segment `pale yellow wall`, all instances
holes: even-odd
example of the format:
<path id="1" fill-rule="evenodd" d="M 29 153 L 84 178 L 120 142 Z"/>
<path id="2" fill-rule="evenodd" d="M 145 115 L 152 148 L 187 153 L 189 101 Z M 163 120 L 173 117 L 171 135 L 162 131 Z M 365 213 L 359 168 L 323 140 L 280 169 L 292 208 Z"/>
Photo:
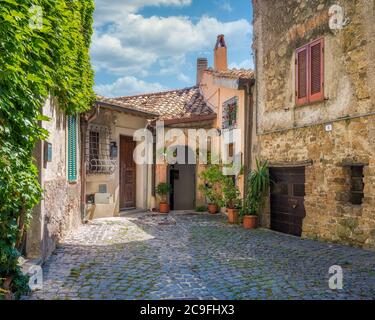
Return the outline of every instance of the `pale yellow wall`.
<path id="1" fill-rule="evenodd" d="M 112 141 L 116 141 L 118 148 L 117 166 L 115 172 L 111 175 L 98 174 L 94 175 L 91 174 L 87 175 L 87 187 L 86 194 L 92 194 L 98 192 L 100 184 L 107 184 L 108 192 L 113 195 L 114 205 L 104 205 L 98 206 L 98 213 L 102 216 L 115 216 L 119 214 L 120 210 L 120 201 L 119 197 L 120 187 L 120 170 L 119 166 L 120 156 L 120 136 L 130 136 L 132 137 L 136 130 L 145 128 L 147 124 L 147 120 L 143 118 L 117 112 L 107 111 L 101 110 L 99 117 L 92 123 L 97 124 L 110 126 L 111 130 L 110 139 Z M 151 166 L 145 165 L 136 165 L 136 205 L 137 209 L 148 209 L 151 205 L 150 201 L 151 197 L 151 192 L 150 188 L 151 184 Z"/>

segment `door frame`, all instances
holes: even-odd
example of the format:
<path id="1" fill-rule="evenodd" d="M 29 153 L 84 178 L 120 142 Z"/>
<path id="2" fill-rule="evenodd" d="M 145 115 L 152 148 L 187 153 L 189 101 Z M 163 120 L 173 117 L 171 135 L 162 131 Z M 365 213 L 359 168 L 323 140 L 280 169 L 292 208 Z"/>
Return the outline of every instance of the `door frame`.
<path id="1" fill-rule="evenodd" d="M 122 204 L 122 199 L 121 199 L 123 192 L 122 192 L 124 187 L 122 183 L 122 176 L 121 172 L 122 168 L 122 149 L 121 151 L 122 145 L 122 140 L 124 139 L 128 139 L 135 143 L 135 149 L 136 147 L 136 142 L 134 141 L 132 136 L 124 135 L 120 135 L 119 138 L 119 151 L 120 149 L 119 156 L 119 190 L 120 196 L 119 203 L 120 211 L 132 209 L 135 209 L 137 204 L 136 202 L 137 200 L 137 191 L 136 187 L 137 181 L 137 166 L 133 159 L 135 171 L 134 169 L 134 177 L 133 182 L 134 180 L 133 190 L 134 206 L 130 207 L 123 207 Z"/>

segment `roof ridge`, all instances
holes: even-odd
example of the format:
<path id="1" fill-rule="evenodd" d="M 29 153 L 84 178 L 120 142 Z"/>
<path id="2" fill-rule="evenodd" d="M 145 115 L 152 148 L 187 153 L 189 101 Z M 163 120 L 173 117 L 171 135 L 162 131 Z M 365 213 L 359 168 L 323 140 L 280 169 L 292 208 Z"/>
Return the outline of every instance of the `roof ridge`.
<path id="1" fill-rule="evenodd" d="M 156 96 L 174 92 L 177 92 L 190 90 L 198 88 L 198 86 L 194 85 L 196 86 L 187 87 L 180 89 L 173 89 L 164 91 L 148 93 L 144 94 L 140 94 L 128 96 L 123 96 L 112 98 L 113 99 L 118 100 L 126 98 L 132 98 L 143 97 Z"/>
<path id="2" fill-rule="evenodd" d="M 230 71 L 228 72 L 233 71 L 245 71 L 254 72 L 254 69 L 250 68 L 246 69 L 248 68 L 238 68 L 240 69 L 234 68 L 229 68 L 226 70 L 215 70 L 214 68 L 210 67 L 206 69 L 205 70 L 205 71 L 216 72 L 220 73 L 222 72 L 224 73 Z"/>

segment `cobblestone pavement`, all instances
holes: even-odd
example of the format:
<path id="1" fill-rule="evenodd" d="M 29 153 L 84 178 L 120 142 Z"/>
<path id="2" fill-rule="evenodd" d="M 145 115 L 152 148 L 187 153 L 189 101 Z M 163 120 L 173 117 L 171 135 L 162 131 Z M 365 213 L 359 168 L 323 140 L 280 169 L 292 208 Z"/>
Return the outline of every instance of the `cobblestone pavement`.
<path id="1" fill-rule="evenodd" d="M 246 299 L 375 299 L 375 252 L 301 239 L 261 229 L 253 231 L 245 230 L 238 226 L 229 226 L 222 215 L 217 216 L 174 213 L 166 217 L 149 214 L 141 214 L 130 217 L 96 220 L 73 232 L 59 247 L 44 267 L 44 289 L 33 294 L 30 299 Z M 340 291 L 333 291 L 328 288 L 329 267 L 333 265 L 341 265 L 344 271 L 344 289 Z"/>

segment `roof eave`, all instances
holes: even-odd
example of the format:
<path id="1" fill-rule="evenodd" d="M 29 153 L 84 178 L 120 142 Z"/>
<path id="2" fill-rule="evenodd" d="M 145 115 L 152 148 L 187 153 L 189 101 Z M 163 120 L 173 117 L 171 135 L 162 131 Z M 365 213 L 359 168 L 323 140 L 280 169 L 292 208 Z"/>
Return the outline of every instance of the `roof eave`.
<path id="1" fill-rule="evenodd" d="M 211 114 L 209 115 L 195 116 L 187 118 L 175 119 L 169 119 L 163 120 L 165 125 L 168 126 L 178 124 L 189 123 L 198 122 L 202 122 L 206 121 L 215 120 L 217 119 L 217 114 Z"/>
<path id="2" fill-rule="evenodd" d="M 138 116 L 143 117 L 149 119 L 154 119 L 158 117 L 159 117 L 159 115 L 155 113 L 148 112 L 134 109 L 123 106 L 121 106 L 101 101 L 96 101 L 96 105 L 97 105 L 104 108 L 113 110 Z"/>

